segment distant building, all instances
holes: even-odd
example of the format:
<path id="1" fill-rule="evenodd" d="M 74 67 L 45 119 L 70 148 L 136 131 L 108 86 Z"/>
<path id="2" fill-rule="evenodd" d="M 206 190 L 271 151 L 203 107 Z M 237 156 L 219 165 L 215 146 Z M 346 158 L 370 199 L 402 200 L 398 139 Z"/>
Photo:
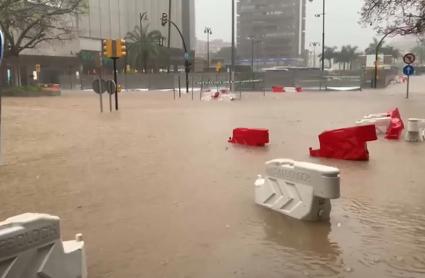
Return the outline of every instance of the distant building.
<path id="1" fill-rule="evenodd" d="M 221 39 L 213 39 L 215 40 L 210 40 L 210 54 L 213 54 L 219 52 L 222 48 L 231 47 L 231 43 L 229 42 L 224 41 Z M 207 56 L 207 41 L 199 40 L 198 39 L 196 46 L 196 53 L 197 57 L 201 57 L 206 58 Z"/>
<path id="2" fill-rule="evenodd" d="M 26 83 L 35 69 L 35 65 L 40 65 L 41 71 L 39 81 L 47 83 L 59 83 L 59 75 L 72 74 L 81 71 L 82 66 L 77 54 L 85 52 L 101 53 L 101 40 L 110 38 L 114 39 L 125 38 L 126 34 L 140 24 L 140 14 L 147 12 L 147 19 L 142 22 L 145 26 L 149 24 L 150 30 L 159 30 L 167 39 L 168 33 L 168 26 L 161 26 L 160 20 L 162 13 L 168 13 L 168 0 L 87 0 L 89 11 L 69 20 L 75 30 L 75 39 L 68 41 L 45 43 L 41 43 L 37 48 L 24 51 L 21 56 L 21 63 L 25 69 L 23 79 Z M 195 31 L 195 0 L 172 0 L 172 10 L 171 19 L 178 25 L 182 32 L 189 50 L 194 51 L 196 42 Z M 171 63 L 176 67 L 183 64 L 182 41 L 177 31 L 173 26 L 171 34 Z M 163 45 L 167 45 L 166 39 Z"/>
<path id="3" fill-rule="evenodd" d="M 100 39 L 111 38 L 115 39 L 125 37 L 127 33 L 134 30 L 135 26 L 139 26 L 140 22 L 140 16 L 139 15 L 146 12 L 147 16 L 147 20 L 141 23 L 150 25 L 150 30 L 160 30 L 166 38 L 168 34 L 168 26 L 162 27 L 160 19 L 162 13 L 168 13 L 168 0 L 89 0 L 89 13 L 81 16 L 78 21 L 78 26 L 81 49 L 90 49 L 94 50 L 99 48 L 93 48 L 93 41 L 99 42 Z M 181 29 L 186 41 L 187 47 L 193 50 L 195 47 L 194 0 L 172 0 L 172 11 L 171 18 Z M 182 45 L 180 37 L 176 30 L 172 28 L 171 46 L 175 48 L 181 48 Z"/>
<path id="4" fill-rule="evenodd" d="M 238 55 L 240 59 L 239 63 L 245 65 L 251 64 L 252 54 L 254 51 L 254 59 L 256 67 L 264 67 L 290 65 L 294 66 L 304 64 L 305 46 L 305 28 L 306 0 L 240 0 L 237 7 L 238 17 Z"/>

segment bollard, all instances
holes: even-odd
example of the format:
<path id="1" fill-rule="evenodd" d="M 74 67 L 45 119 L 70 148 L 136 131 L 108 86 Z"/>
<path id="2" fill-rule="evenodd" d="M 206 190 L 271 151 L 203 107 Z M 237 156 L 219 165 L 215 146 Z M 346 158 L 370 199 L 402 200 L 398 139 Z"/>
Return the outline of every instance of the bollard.
<path id="1" fill-rule="evenodd" d="M 408 142 L 420 142 L 424 140 L 425 138 L 425 119 L 409 118 L 408 121 L 407 127 L 407 131 L 405 136 L 405 140 Z"/>
<path id="2" fill-rule="evenodd" d="M 192 82 L 191 83 L 192 87 L 191 91 L 192 97 L 191 97 L 193 102 L 194 98 L 194 80 L 192 75 Z"/>
<path id="3" fill-rule="evenodd" d="M 179 74 L 178 78 L 178 82 L 179 92 L 179 98 L 181 98 L 181 78 Z"/>
<path id="4" fill-rule="evenodd" d="M 336 168 L 305 162 L 298 162 L 287 159 L 277 159 L 266 162 L 266 177 L 259 175 L 255 183 L 255 201 L 257 204 L 270 209 L 299 220 L 311 221 L 326 220 L 330 218 L 331 206 L 330 199 L 338 199 L 340 196 L 340 171 Z"/>
<path id="5" fill-rule="evenodd" d="M 77 234 L 75 240 L 71 241 L 62 242 L 60 236 L 60 218 L 51 215 L 27 213 L 7 219 L 6 221 L 0 223 L 0 277 L 5 278 L 28 278 L 32 277 L 55 278 L 87 278 L 87 269 L 85 251 L 85 246 L 81 234 Z"/>

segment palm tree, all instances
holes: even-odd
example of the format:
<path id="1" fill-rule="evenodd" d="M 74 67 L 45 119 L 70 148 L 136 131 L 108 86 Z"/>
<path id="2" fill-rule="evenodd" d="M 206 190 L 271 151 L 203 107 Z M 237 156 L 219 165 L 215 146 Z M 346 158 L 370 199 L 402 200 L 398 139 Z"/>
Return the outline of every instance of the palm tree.
<path id="1" fill-rule="evenodd" d="M 161 32 L 157 30 L 149 31 L 149 25 L 145 26 L 147 27 L 136 26 L 132 32 L 127 33 L 126 39 L 129 41 L 128 48 L 128 63 L 134 68 L 138 69 L 142 69 L 146 72 L 148 72 L 149 66 L 152 66 L 151 61 L 152 59 L 156 59 L 164 55 L 160 55 L 162 50 L 159 44 L 163 38 Z"/>
<path id="2" fill-rule="evenodd" d="M 357 58 L 359 54 L 357 51 L 358 47 L 349 45 L 345 45 L 347 46 L 342 46 L 341 51 L 340 51 L 336 53 L 335 61 L 341 64 L 342 62 L 343 66 L 343 70 L 346 70 L 346 66 L 348 65 L 350 70 L 352 69 L 352 62 Z"/>
<path id="3" fill-rule="evenodd" d="M 332 60 L 336 58 L 337 54 L 337 47 L 325 47 L 325 51 L 324 54 L 325 60 L 328 60 L 329 66 L 329 68 L 332 68 Z M 319 56 L 321 59 L 322 55 L 322 54 L 320 54 Z"/>

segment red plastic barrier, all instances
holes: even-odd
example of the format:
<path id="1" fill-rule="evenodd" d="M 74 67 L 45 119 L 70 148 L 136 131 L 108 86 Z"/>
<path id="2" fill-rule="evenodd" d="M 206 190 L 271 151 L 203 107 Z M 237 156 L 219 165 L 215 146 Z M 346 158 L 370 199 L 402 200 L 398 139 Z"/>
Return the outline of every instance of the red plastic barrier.
<path id="1" fill-rule="evenodd" d="M 302 87 L 297 87 L 295 88 L 297 93 L 302 93 L 304 91 Z"/>
<path id="2" fill-rule="evenodd" d="M 285 88 L 282 86 L 273 86 L 272 88 L 272 92 L 275 93 L 285 93 Z"/>
<path id="3" fill-rule="evenodd" d="M 391 122 L 387 130 L 386 136 L 385 137 L 386 139 L 395 140 L 399 140 L 403 131 L 405 127 L 398 108 L 395 108 L 395 109 L 389 112 L 389 114 L 391 118 Z"/>
<path id="4" fill-rule="evenodd" d="M 255 146 L 263 146 L 268 143 L 269 143 L 269 130 L 267 129 L 262 129 L 242 128 L 237 128 L 233 130 L 233 137 L 229 138 L 228 142 L 230 143 L 246 145 Z"/>
<path id="5" fill-rule="evenodd" d="M 220 95 L 220 92 L 215 92 L 212 96 L 213 99 L 218 99 Z"/>
<path id="6" fill-rule="evenodd" d="M 334 130 L 325 132 L 319 135 L 320 145 L 320 150 L 314 150 L 310 147 L 310 155 L 314 157 L 321 157 L 348 160 L 369 160 L 369 153 L 367 147 L 367 142 L 377 140 L 376 128 L 375 125 L 366 125 L 368 126 L 363 126 Z"/>

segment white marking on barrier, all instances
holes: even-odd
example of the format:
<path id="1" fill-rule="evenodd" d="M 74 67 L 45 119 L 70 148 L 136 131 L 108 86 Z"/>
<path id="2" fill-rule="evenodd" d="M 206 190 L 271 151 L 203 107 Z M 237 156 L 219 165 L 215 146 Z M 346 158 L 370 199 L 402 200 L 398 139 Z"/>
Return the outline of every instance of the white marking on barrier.
<path id="1" fill-rule="evenodd" d="M 359 126 L 370 125 L 375 125 L 376 129 L 378 134 L 385 134 L 391 122 L 391 117 L 379 117 L 373 118 L 369 115 L 367 119 L 365 116 L 365 118 L 356 122 L 356 124 Z"/>
<path id="2" fill-rule="evenodd" d="M 257 204 L 297 219 L 313 221 L 330 218 L 331 206 L 330 199 L 336 199 L 340 197 L 340 179 L 339 175 L 340 171 L 336 168 L 304 162 L 298 162 L 286 159 L 278 159 L 266 162 L 266 177 L 258 176 L 255 185 L 255 200 Z"/>
<path id="3" fill-rule="evenodd" d="M 62 242 L 60 238 L 60 228 L 59 224 L 60 220 L 58 217 L 41 214 L 32 214 L 28 213 L 10 218 L 5 221 L 0 223 L 0 278 L 25 278 L 29 277 L 58 278 L 87 278 L 87 270 L 84 244 L 81 234 L 76 235 L 77 240 Z"/>

